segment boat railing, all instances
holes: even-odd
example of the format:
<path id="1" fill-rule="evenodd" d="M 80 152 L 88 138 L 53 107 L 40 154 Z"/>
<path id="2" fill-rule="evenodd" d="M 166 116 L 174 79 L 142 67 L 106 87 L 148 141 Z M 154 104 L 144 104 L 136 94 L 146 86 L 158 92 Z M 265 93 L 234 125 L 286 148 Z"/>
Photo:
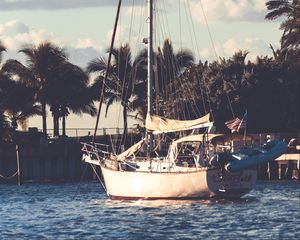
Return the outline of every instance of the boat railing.
<path id="1" fill-rule="evenodd" d="M 90 156 L 91 159 L 95 159 L 100 160 L 105 159 L 111 156 L 111 152 L 109 152 L 109 145 L 102 144 L 96 143 L 89 143 L 81 142 L 82 146 L 83 145 L 81 150 L 89 156 Z"/>

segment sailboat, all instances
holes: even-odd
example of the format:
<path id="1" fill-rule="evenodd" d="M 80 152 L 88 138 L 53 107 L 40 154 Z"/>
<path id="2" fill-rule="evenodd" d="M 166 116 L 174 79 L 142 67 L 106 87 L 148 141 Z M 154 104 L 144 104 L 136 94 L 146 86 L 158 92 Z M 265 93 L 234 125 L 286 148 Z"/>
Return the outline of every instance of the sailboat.
<path id="1" fill-rule="evenodd" d="M 215 197 L 230 198 L 238 198 L 250 192 L 255 185 L 257 173 L 256 166 L 261 163 L 270 161 L 281 155 L 286 149 L 286 143 L 279 141 L 270 142 L 264 149 L 250 151 L 231 153 L 226 145 L 218 144 L 224 135 L 213 133 L 213 124 L 210 120 L 210 113 L 198 119 L 184 121 L 180 120 L 169 119 L 153 114 L 152 93 L 153 73 L 152 69 L 153 65 L 153 0 L 148 0 L 148 24 L 149 35 L 147 40 L 148 48 L 148 109 L 145 127 L 147 132 L 146 137 L 120 154 L 116 155 L 103 150 L 101 144 L 93 143 L 83 143 L 83 160 L 93 166 L 99 166 L 103 177 L 101 181 L 108 196 L 112 199 L 130 200 L 177 199 L 185 199 Z M 186 131 L 195 132 L 200 129 L 204 129 L 203 133 L 192 134 L 173 140 L 169 146 L 167 154 L 160 156 L 153 148 L 153 135 Z M 141 156 L 140 152 L 144 150 L 146 145 L 148 154 Z"/>

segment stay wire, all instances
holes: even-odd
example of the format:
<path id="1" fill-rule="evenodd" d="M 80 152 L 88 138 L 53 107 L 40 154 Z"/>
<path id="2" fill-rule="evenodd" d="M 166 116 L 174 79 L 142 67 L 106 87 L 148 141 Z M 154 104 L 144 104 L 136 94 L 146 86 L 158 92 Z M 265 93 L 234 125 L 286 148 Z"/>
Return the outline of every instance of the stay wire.
<path id="1" fill-rule="evenodd" d="M 213 39 L 210 29 L 207 19 L 202 2 L 202 0 L 200 0 L 200 4 L 203 15 L 207 29 L 210 39 L 211 43 L 215 56 L 217 63 L 218 61 L 218 56 Z M 225 90 L 226 95 L 229 105 L 233 118 L 235 118 L 235 116 L 232 105 L 230 99 L 229 95 Z M 225 82 L 223 74 L 222 77 L 223 85 L 225 85 Z"/>

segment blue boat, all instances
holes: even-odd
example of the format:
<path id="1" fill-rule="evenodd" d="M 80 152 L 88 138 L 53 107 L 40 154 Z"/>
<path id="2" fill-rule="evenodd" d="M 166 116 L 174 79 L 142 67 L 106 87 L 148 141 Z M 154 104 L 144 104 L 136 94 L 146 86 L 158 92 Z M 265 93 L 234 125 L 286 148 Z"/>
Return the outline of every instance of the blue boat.
<path id="1" fill-rule="evenodd" d="M 230 162 L 226 164 L 225 169 L 230 172 L 237 172 L 246 169 L 252 168 L 260 164 L 266 163 L 270 161 L 274 160 L 284 153 L 287 149 L 288 148 L 287 143 L 283 142 L 285 141 L 274 140 L 274 141 L 267 142 L 262 148 L 254 149 L 241 149 L 235 153 L 232 153 Z"/>

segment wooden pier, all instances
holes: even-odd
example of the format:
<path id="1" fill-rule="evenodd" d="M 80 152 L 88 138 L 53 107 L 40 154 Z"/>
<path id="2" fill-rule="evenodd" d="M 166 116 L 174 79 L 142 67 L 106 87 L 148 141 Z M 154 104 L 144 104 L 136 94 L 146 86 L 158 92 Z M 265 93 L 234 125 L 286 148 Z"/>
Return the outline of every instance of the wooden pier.
<path id="1" fill-rule="evenodd" d="M 7 145 L 0 148 L 0 183 L 18 182 L 20 184 L 26 182 L 59 182 L 82 181 L 91 180 L 95 178 L 93 172 L 82 160 L 82 154 L 80 150 L 80 144 L 75 142 L 71 143 L 59 144 L 50 144 L 47 146 L 35 146 L 31 147 L 27 146 L 20 146 L 16 147 Z"/>
<path id="2" fill-rule="evenodd" d="M 24 142 L 17 146 L 12 144 L 4 144 L 0 145 L 0 183 L 11 183 L 38 182 L 62 182 L 95 180 L 96 176 L 90 166 L 82 161 L 82 155 L 80 143 L 74 139 L 69 138 L 68 141 L 56 141 L 44 145 L 39 142 L 34 144 Z M 258 173 L 258 180 L 300 180 L 300 149 L 295 148 L 293 153 L 284 154 L 275 160 L 257 167 Z M 137 142 L 142 136 L 134 134 L 127 138 L 129 142 Z M 112 136 L 104 135 L 98 140 L 107 144 L 111 141 Z M 88 141 L 89 135 L 82 140 Z M 114 140 L 118 141 L 116 135 Z"/>

